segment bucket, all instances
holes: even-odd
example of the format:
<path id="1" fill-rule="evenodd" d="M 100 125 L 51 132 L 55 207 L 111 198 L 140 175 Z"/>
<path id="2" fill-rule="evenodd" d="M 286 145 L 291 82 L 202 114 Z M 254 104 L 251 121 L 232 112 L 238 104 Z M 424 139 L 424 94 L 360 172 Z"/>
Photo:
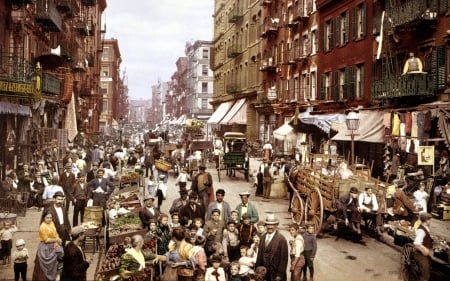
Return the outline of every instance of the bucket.
<path id="1" fill-rule="evenodd" d="M 97 223 L 98 225 L 102 225 L 103 212 L 103 208 L 100 206 L 90 206 L 92 207 L 87 207 L 85 208 L 85 212 L 83 217 L 83 221 L 88 222 L 86 221 L 91 221 Z"/>
<path id="2" fill-rule="evenodd" d="M 3 229 L 4 225 L 6 222 L 10 222 L 13 225 L 17 225 L 16 218 L 17 220 L 17 215 L 13 213 L 0 213 L 0 229 Z"/>

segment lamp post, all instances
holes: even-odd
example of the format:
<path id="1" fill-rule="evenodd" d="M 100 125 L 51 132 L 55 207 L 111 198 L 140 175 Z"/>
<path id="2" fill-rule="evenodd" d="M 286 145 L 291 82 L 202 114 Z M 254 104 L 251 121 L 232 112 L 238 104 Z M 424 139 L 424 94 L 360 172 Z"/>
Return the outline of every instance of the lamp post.
<path id="1" fill-rule="evenodd" d="M 356 134 L 355 133 L 358 129 L 360 120 L 358 115 L 358 111 L 353 109 L 347 112 L 346 120 L 346 124 L 347 128 L 350 132 L 351 140 L 351 155 L 350 164 L 352 165 L 356 164 L 353 162 L 355 161 L 354 152 L 354 138 Z"/>

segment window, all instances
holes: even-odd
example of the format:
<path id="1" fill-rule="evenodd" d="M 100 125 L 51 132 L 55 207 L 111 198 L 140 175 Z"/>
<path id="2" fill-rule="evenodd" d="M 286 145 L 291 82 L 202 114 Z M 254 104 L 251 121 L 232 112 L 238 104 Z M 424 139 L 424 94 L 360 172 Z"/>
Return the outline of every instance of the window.
<path id="1" fill-rule="evenodd" d="M 353 7 L 352 15 L 353 13 L 352 22 L 352 28 L 353 38 L 354 40 L 359 39 L 365 36 L 366 32 L 366 3 L 362 3 L 354 8 Z"/>
<path id="2" fill-rule="evenodd" d="M 347 43 L 348 43 L 349 25 L 349 15 L 348 11 L 340 15 L 338 23 L 338 28 L 336 31 L 340 39 L 336 38 L 339 43 L 338 42 L 335 44 L 343 45 Z"/>
<path id="3" fill-rule="evenodd" d="M 106 86 L 105 88 L 101 87 L 100 90 L 102 95 L 104 95 L 108 94 L 108 89 Z"/>
<path id="4" fill-rule="evenodd" d="M 207 76 L 208 74 L 208 65 L 202 65 L 202 74 L 203 76 Z"/>
<path id="5" fill-rule="evenodd" d="M 320 81 L 320 100 L 324 101 L 329 100 L 331 100 L 330 81 L 330 77 L 331 75 L 329 71 L 328 73 L 321 74 Z"/>
<path id="6" fill-rule="evenodd" d="M 333 47 L 333 20 L 330 20 L 326 22 L 325 21 L 323 35 L 324 36 L 323 41 L 324 46 L 323 50 L 326 51 L 328 51 L 332 49 Z"/>
<path id="7" fill-rule="evenodd" d="M 317 76 L 316 72 L 311 72 L 311 89 L 310 100 L 316 100 L 317 83 Z"/>
<path id="8" fill-rule="evenodd" d="M 201 109 L 207 109 L 208 105 L 208 99 L 201 99 Z"/>
<path id="9" fill-rule="evenodd" d="M 309 99 L 310 99 L 310 79 L 309 73 L 305 73 L 307 74 L 302 74 L 301 79 L 300 91 L 300 95 L 299 100 L 302 101 L 306 101 Z"/>
<path id="10" fill-rule="evenodd" d="M 358 65 L 356 65 L 355 70 L 355 89 L 354 94 L 355 92 L 355 98 L 363 98 L 364 96 L 364 65 L 362 64 Z"/>
<path id="11" fill-rule="evenodd" d="M 316 54 L 318 51 L 318 39 L 317 30 L 312 30 L 311 35 L 312 45 L 311 54 Z"/>
<path id="12" fill-rule="evenodd" d="M 202 82 L 202 91 L 201 89 L 202 93 L 208 93 L 208 83 L 206 82 Z"/>
<path id="13" fill-rule="evenodd" d="M 209 58 L 209 50 L 207 48 L 203 48 L 202 51 L 202 58 L 207 59 Z"/>
<path id="14" fill-rule="evenodd" d="M 109 58 L 110 52 L 110 48 L 108 47 L 103 47 L 102 60 L 103 61 L 107 61 Z"/>
<path id="15" fill-rule="evenodd" d="M 102 67 L 101 76 L 104 77 L 110 77 L 109 74 L 109 68 L 108 66 L 104 66 Z"/>
<path id="16" fill-rule="evenodd" d="M 302 38 L 303 44 L 303 56 L 305 57 L 310 55 L 311 53 L 311 41 L 308 35 L 309 34 L 304 34 Z"/>
<path id="17" fill-rule="evenodd" d="M 105 99 L 103 102 L 103 107 L 102 108 L 103 112 L 106 112 L 104 113 L 108 112 L 108 103 Z"/>

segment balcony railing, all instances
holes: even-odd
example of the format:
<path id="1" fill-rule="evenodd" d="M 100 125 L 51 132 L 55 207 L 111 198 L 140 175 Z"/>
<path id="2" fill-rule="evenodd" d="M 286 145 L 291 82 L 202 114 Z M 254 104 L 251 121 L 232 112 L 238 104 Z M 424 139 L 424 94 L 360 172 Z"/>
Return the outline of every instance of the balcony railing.
<path id="1" fill-rule="evenodd" d="M 271 57 L 263 59 L 260 67 L 260 71 L 273 72 L 277 71 L 276 70 L 276 65 L 274 60 L 273 57 Z"/>
<path id="2" fill-rule="evenodd" d="M 264 23 L 262 29 L 261 37 L 264 38 L 265 38 L 276 35 L 278 32 L 278 28 L 280 27 L 279 20 L 280 22 L 279 18 L 273 18 L 267 17 L 264 21 Z"/>
<path id="3" fill-rule="evenodd" d="M 56 3 L 56 7 L 60 12 L 65 13 L 69 16 L 73 16 L 73 15 L 78 13 L 79 12 L 76 3 L 73 2 L 76 0 L 57 0 Z"/>
<path id="4" fill-rule="evenodd" d="M 62 23 L 62 18 L 53 1 L 47 0 L 36 0 L 36 8 L 35 19 L 42 27 L 45 31 L 59 32 L 61 31 Z"/>
<path id="5" fill-rule="evenodd" d="M 397 6 L 394 1 L 393 4 L 387 6 L 386 11 L 389 18 L 392 23 L 395 27 L 406 25 L 414 25 L 426 21 L 435 21 L 437 16 L 437 5 L 427 4 L 428 1 L 418 0 L 408 0 Z"/>
<path id="6" fill-rule="evenodd" d="M 34 69 L 33 65 L 24 59 L 20 57 L 6 53 L 0 53 L 0 78 L 5 78 L 11 81 L 16 81 L 29 82 L 31 78 L 34 73 Z"/>
<path id="7" fill-rule="evenodd" d="M 231 23 L 235 23 L 239 21 L 243 16 L 243 12 L 241 7 L 234 7 L 230 13 L 229 15 L 228 22 Z"/>
<path id="8" fill-rule="evenodd" d="M 385 99 L 402 97 L 415 96 L 426 96 L 434 94 L 435 86 L 434 80 L 431 74 L 408 74 L 400 76 L 387 77 L 383 79 L 372 82 L 372 99 Z"/>
<path id="9" fill-rule="evenodd" d="M 58 95 L 58 97 L 61 93 L 61 80 L 55 76 L 52 75 L 47 73 L 43 73 L 42 76 L 42 92 L 45 94 L 54 95 Z"/>
<path id="10" fill-rule="evenodd" d="M 241 52 L 241 47 L 238 45 L 231 45 L 228 49 L 228 50 L 227 54 L 229 58 L 234 58 L 240 55 L 242 51 Z"/>
<path id="11" fill-rule="evenodd" d="M 237 93 L 240 92 L 240 86 L 238 84 L 234 83 L 230 84 L 228 84 L 226 88 L 226 92 L 229 94 Z"/>

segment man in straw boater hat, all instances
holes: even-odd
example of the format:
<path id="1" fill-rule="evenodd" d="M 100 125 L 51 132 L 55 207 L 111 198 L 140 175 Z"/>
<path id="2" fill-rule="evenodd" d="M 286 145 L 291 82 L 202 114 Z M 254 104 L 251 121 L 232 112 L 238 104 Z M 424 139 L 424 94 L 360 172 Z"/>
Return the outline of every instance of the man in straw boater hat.
<path id="1" fill-rule="evenodd" d="M 238 213 L 238 218 L 239 222 L 242 222 L 242 218 L 243 214 L 247 213 L 250 215 L 251 219 L 251 223 L 254 224 L 258 222 L 259 220 L 259 215 L 256 206 L 248 202 L 249 196 L 250 198 L 250 193 L 247 191 L 246 191 L 239 193 L 239 194 L 241 198 L 241 203 L 238 204 L 235 209 Z"/>
<path id="2" fill-rule="evenodd" d="M 148 195 L 144 200 L 144 206 L 139 212 L 139 217 L 141 221 L 144 228 L 148 229 L 152 220 L 153 220 L 157 221 L 160 214 L 160 212 L 154 205 L 155 198 L 152 196 Z"/>
<path id="3" fill-rule="evenodd" d="M 280 281 L 287 280 L 287 276 L 286 272 L 288 263 L 289 251 L 287 240 L 285 238 L 277 229 L 279 222 L 273 213 L 267 213 L 267 216 L 264 222 L 266 227 L 267 231 L 261 238 L 255 267 L 264 266 L 267 270 L 265 281 Z"/>

